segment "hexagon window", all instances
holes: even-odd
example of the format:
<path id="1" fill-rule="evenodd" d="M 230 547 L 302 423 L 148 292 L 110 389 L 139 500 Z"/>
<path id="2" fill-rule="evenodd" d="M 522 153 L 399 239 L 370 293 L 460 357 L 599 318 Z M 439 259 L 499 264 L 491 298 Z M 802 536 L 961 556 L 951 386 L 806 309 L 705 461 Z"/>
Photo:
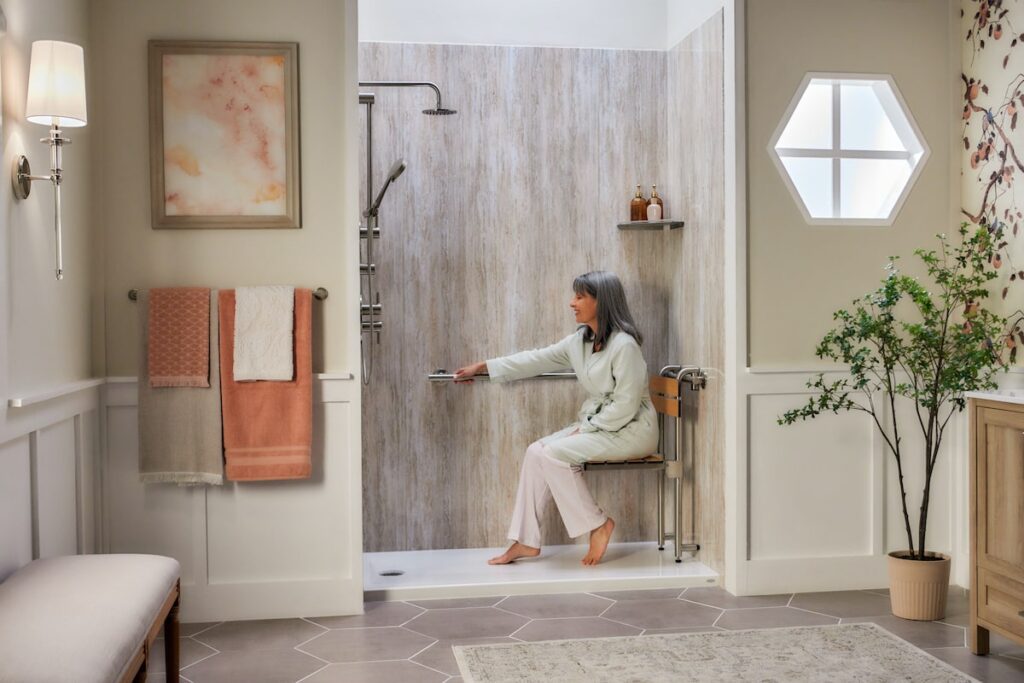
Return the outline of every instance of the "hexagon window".
<path id="1" fill-rule="evenodd" d="M 769 144 L 770 154 L 808 224 L 891 225 L 929 155 L 929 149 L 890 75 L 811 74 L 805 76 Z"/>

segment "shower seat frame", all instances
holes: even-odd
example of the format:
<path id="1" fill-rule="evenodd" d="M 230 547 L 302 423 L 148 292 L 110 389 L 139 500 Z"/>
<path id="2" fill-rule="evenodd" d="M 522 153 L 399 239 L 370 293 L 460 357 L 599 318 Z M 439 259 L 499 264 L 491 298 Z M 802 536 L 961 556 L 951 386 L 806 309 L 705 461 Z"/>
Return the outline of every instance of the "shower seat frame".
<path id="1" fill-rule="evenodd" d="M 682 542 L 683 512 L 682 497 L 685 474 L 684 465 L 683 428 L 685 415 L 683 386 L 688 383 L 693 390 L 702 389 L 706 384 L 706 375 L 697 367 L 672 365 L 664 367 L 659 375 L 651 376 L 649 383 L 651 399 L 658 413 L 659 431 L 658 453 L 627 460 L 590 461 L 583 463 L 583 471 L 638 470 L 658 470 L 657 504 L 658 510 L 657 530 L 659 550 L 664 550 L 666 539 L 673 539 L 675 562 L 682 563 L 682 552 L 697 552 L 701 548 L 698 542 Z M 691 453 L 690 480 L 690 537 L 696 541 L 696 508 L 695 453 Z M 666 479 L 674 480 L 673 511 L 674 527 L 671 533 L 665 532 L 665 487 Z M 674 459 L 668 460 L 665 455 L 667 443 L 666 424 L 670 416 L 674 422 Z"/>

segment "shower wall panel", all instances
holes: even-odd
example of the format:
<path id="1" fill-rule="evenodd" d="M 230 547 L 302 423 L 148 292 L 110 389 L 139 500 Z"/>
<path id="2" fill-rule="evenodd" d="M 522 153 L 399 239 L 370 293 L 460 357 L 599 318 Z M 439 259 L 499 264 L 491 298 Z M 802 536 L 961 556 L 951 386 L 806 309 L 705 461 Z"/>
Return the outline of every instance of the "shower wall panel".
<path id="1" fill-rule="evenodd" d="M 375 551 L 504 546 L 524 450 L 534 440 L 571 422 L 584 395 L 572 380 L 527 380 L 505 385 L 428 383 L 426 373 L 556 342 L 576 328 L 569 305 L 572 277 L 587 270 L 608 269 L 620 275 L 645 341 L 643 348 L 651 372 L 679 359 L 670 350 L 671 330 L 686 323 L 670 320 L 679 264 L 680 234 L 620 232 L 615 224 L 628 218 L 628 202 L 635 184 L 659 183 L 666 151 L 667 56 L 666 52 L 388 43 L 365 43 L 360 46 L 360 80 L 433 80 L 457 116 L 424 116 L 420 111 L 435 105 L 428 90 L 378 88 L 373 113 L 374 179 L 378 188 L 391 161 L 404 156 L 409 168 L 390 190 L 380 212 L 381 239 L 374 245 L 384 324 L 380 346 L 375 346 L 371 382 L 363 391 L 364 549 Z M 616 541 L 650 540 L 656 537 L 656 473 L 585 473 L 597 502 L 616 519 Z M 571 543 L 552 502 L 543 523 L 545 544 Z"/>
<path id="2" fill-rule="evenodd" d="M 688 393 L 684 438 L 687 452 L 692 455 L 697 491 L 696 540 L 701 544 L 700 559 L 714 570 L 724 574 L 725 529 L 724 482 L 724 408 L 724 244 L 725 226 L 724 203 L 724 17 L 721 10 L 667 53 L 667 143 L 665 149 L 666 206 L 670 216 L 684 218 L 686 224 L 668 257 L 676 266 L 672 269 L 672 308 L 668 328 L 670 355 L 684 363 L 702 366 L 709 376 L 706 389 Z M 690 530 L 690 517 L 687 513 L 683 529 Z"/>

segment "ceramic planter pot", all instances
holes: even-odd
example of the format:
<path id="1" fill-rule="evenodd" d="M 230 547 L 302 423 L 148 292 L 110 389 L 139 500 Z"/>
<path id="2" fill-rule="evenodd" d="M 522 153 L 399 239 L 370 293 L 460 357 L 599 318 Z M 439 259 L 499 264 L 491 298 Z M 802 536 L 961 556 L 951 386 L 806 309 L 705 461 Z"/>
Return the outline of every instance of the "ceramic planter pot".
<path id="1" fill-rule="evenodd" d="M 888 565 L 891 605 L 892 611 L 895 616 L 910 620 L 932 621 L 944 618 L 948 592 L 951 561 L 949 556 L 926 551 L 924 556 L 938 559 L 922 560 L 910 560 L 908 550 L 889 553 Z"/>

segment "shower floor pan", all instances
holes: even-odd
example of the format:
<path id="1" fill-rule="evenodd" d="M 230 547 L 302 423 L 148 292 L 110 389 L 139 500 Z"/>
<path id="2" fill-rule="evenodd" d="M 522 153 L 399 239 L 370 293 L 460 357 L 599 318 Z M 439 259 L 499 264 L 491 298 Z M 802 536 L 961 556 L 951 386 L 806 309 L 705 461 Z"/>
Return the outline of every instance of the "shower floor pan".
<path id="1" fill-rule="evenodd" d="M 539 557 L 496 566 L 488 565 L 486 560 L 503 552 L 505 548 L 453 549 L 364 553 L 364 599 L 368 601 L 490 596 L 702 586 L 719 584 L 719 575 L 690 554 L 684 552 L 682 563 L 675 563 L 670 543 L 660 552 L 655 542 L 611 543 L 600 565 L 584 566 L 579 563 L 588 549 L 586 544 L 545 546 Z"/>

